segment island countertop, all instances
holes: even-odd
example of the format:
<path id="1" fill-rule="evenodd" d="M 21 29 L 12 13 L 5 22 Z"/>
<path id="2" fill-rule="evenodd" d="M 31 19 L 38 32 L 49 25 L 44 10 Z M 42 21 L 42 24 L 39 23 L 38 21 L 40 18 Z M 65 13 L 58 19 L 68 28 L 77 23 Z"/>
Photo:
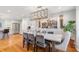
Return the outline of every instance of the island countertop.
<path id="1" fill-rule="evenodd" d="M 3 37 L 3 30 L 0 30 L 0 41 Z"/>

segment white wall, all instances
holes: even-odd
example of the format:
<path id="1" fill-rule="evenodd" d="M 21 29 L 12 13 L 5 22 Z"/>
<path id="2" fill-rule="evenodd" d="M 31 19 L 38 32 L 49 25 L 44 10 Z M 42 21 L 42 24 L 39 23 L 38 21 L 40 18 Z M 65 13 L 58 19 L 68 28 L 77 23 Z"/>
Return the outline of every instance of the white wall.
<path id="1" fill-rule="evenodd" d="M 63 15 L 64 16 L 63 25 L 66 25 L 67 24 L 69 20 L 76 20 L 76 10 L 71 10 L 69 11 L 62 12 L 55 14 L 53 14 L 52 17 L 53 19 L 57 20 L 58 24 L 57 23 L 58 27 L 59 28 L 60 28 L 59 15 Z"/>
<path id="2" fill-rule="evenodd" d="M 21 33 L 22 33 L 27 31 L 27 27 L 30 26 L 31 26 L 31 29 L 34 30 L 36 29 L 36 21 L 32 20 L 31 20 L 28 18 L 24 18 L 23 20 L 22 18 L 21 29 Z"/>
<path id="3" fill-rule="evenodd" d="M 22 19 L 21 27 L 21 31 L 22 33 L 26 31 L 27 27 L 28 22 L 27 24 L 28 20 L 28 17 L 27 19 Z"/>
<path id="4" fill-rule="evenodd" d="M 76 7 L 76 48 L 78 52 L 79 50 L 79 7 Z"/>

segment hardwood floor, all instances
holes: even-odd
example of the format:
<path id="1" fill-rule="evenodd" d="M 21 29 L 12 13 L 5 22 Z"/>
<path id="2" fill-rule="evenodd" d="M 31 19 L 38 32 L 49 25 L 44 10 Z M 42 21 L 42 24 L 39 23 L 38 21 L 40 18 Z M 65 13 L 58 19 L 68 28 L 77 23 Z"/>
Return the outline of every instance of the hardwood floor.
<path id="1" fill-rule="evenodd" d="M 24 49 L 22 45 L 22 39 L 23 41 L 22 37 L 23 39 L 22 35 L 18 34 L 14 35 L 12 35 L 8 38 L 1 40 L 0 41 L 0 52 L 31 52 L 32 52 L 31 48 L 29 51 L 27 51 L 26 46 Z M 68 46 L 68 51 L 71 52 L 75 52 L 76 51 L 75 47 L 72 47 L 72 45 L 73 41 L 70 41 L 70 44 Z"/>
<path id="2" fill-rule="evenodd" d="M 22 35 L 13 35 L 9 37 L 9 40 L 8 38 L 1 40 L 0 41 L 0 52 L 31 52 L 31 50 L 27 51 L 27 49 L 22 47 Z"/>
<path id="3" fill-rule="evenodd" d="M 70 40 L 68 47 L 67 51 L 68 50 L 70 52 L 76 52 L 77 51 L 74 44 L 74 40 Z"/>

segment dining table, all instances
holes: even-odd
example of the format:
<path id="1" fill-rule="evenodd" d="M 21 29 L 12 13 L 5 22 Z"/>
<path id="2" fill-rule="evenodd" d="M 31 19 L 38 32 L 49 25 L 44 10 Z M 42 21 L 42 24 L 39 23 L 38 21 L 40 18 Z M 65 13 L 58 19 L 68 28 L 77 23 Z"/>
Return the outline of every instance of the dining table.
<path id="1" fill-rule="evenodd" d="M 61 42 L 63 39 L 62 40 L 63 36 L 62 34 L 54 34 L 42 33 L 37 33 L 37 35 L 43 35 L 45 40 L 49 42 L 50 44 L 50 51 L 56 51 L 55 46 L 55 42 L 61 43 Z"/>
<path id="2" fill-rule="evenodd" d="M 43 35 L 45 40 L 49 42 L 50 44 L 50 51 L 55 51 L 56 50 L 55 47 L 55 42 L 62 43 L 60 42 L 64 39 L 61 38 L 63 38 L 63 34 L 54 34 L 42 33 L 32 32 L 28 32 L 26 33 L 34 34 L 35 38 L 37 34 L 38 35 Z"/>

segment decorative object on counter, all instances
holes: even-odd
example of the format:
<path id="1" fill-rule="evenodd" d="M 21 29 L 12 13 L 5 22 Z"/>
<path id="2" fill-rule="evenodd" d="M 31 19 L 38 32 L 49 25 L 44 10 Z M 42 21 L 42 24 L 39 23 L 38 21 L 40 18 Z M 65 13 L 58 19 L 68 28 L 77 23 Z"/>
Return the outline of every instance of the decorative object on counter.
<path id="1" fill-rule="evenodd" d="M 47 22 L 43 22 L 42 24 L 42 28 L 48 28 L 48 26 Z"/>
<path id="2" fill-rule="evenodd" d="M 53 26 L 52 27 L 53 23 L 51 20 L 47 20 L 48 26 L 48 28 L 54 27 Z"/>

